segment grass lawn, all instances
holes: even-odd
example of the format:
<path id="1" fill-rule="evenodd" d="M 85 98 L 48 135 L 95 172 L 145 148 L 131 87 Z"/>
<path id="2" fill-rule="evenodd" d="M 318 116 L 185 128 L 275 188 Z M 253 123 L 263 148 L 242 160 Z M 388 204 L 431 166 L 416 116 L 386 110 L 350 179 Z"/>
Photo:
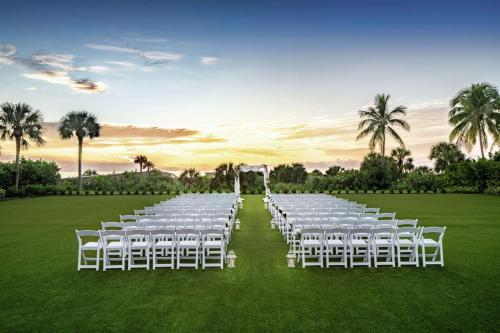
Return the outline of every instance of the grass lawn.
<path id="1" fill-rule="evenodd" d="M 411 268 L 357 268 L 353 269 L 287 268 L 285 258 L 288 248 L 276 230 L 270 230 L 268 213 L 264 210 L 260 195 L 246 195 L 245 207 L 239 214 L 243 229 L 236 231 L 230 247 L 237 255 L 236 269 L 184 270 L 84 271 L 76 272 L 77 244 L 74 229 L 97 229 L 101 220 L 115 220 L 120 213 L 127 213 L 166 198 L 161 196 L 126 196 L 48 197 L 0 202 L 0 286 L 0 331 L 64 331 L 68 332 L 115 331 L 226 332 L 311 331 L 436 331 L 491 332 L 500 330 L 500 198 L 480 195 L 342 195 L 350 199 L 381 207 L 383 211 L 396 211 L 401 218 L 418 218 L 423 226 L 448 225 L 445 240 L 445 267 Z"/>

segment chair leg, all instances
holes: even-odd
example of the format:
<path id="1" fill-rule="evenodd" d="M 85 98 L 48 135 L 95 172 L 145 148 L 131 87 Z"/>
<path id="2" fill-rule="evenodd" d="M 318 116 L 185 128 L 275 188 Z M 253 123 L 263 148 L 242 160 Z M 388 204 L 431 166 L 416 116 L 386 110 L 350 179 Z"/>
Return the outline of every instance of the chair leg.
<path id="1" fill-rule="evenodd" d="M 425 247 L 426 246 L 422 245 L 422 261 L 423 267 L 426 267 L 426 258 Z"/>
<path id="2" fill-rule="evenodd" d="M 103 271 L 106 271 L 108 262 L 108 256 L 106 248 L 104 248 L 103 251 Z"/>
<path id="3" fill-rule="evenodd" d="M 440 250 L 441 268 L 442 267 L 444 267 L 444 256 L 443 247 L 441 243 L 439 248 Z"/>
<path id="4" fill-rule="evenodd" d="M 98 248 L 96 252 L 96 271 L 100 270 L 99 269 L 100 261 L 100 248 Z"/>
<path id="5" fill-rule="evenodd" d="M 81 267 L 81 252 L 82 252 L 81 248 L 79 248 L 78 255 L 77 271 L 80 271 Z"/>

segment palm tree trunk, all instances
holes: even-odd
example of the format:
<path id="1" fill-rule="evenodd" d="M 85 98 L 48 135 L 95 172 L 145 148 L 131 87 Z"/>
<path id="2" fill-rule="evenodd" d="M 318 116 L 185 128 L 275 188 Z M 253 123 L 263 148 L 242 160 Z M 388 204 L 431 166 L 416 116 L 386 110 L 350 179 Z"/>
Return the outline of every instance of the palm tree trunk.
<path id="1" fill-rule="evenodd" d="M 486 158 L 485 157 L 484 155 L 483 140 L 483 136 L 482 131 L 479 131 L 479 140 L 480 148 L 482 159 Z"/>
<path id="2" fill-rule="evenodd" d="M 79 188 L 78 190 L 80 194 L 82 191 L 82 152 L 83 142 L 83 138 L 78 138 L 78 177 Z"/>
<path id="3" fill-rule="evenodd" d="M 381 155 L 384 156 L 385 156 L 385 136 L 384 136 L 381 143 Z"/>
<path id="4" fill-rule="evenodd" d="M 18 137 L 16 137 L 16 179 L 15 188 L 17 192 L 19 188 L 20 172 L 20 157 L 21 139 Z"/>

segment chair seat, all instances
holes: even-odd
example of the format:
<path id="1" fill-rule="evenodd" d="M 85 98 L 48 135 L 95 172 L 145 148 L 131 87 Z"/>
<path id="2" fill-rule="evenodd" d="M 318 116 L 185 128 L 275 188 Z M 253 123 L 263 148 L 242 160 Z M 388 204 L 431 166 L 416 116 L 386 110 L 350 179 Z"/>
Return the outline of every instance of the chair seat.
<path id="1" fill-rule="evenodd" d="M 439 246 L 439 242 L 436 241 L 432 239 L 423 239 L 423 244 L 426 246 L 432 246 L 436 247 Z"/>
<path id="2" fill-rule="evenodd" d="M 399 245 L 405 246 L 409 246 L 414 245 L 416 244 L 412 241 L 408 239 L 401 239 L 399 240 L 398 241 Z"/>
<path id="3" fill-rule="evenodd" d="M 327 245 L 332 246 L 344 246 L 344 242 L 340 240 L 334 239 L 330 239 L 332 240 L 327 240 Z"/>
<path id="4" fill-rule="evenodd" d="M 122 249 L 124 246 L 124 242 L 122 241 L 112 241 L 114 242 L 110 242 L 106 247 L 106 248 L 111 249 Z"/>
<path id="5" fill-rule="evenodd" d="M 304 240 L 303 242 L 303 246 L 309 247 L 310 246 L 319 246 L 317 247 L 321 246 L 321 242 L 318 240 Z"/>
<path id="6" fill-rule="evenodd" d="M 173 241 L 158 241 L 157 243 L 156 241 L 155 247 L 160 248 L 158 247 L 169 248 L 173 247 L 174 243 Z"/>
<path id="7" fill-rule="evenodd" d="M 351 245 L 354 246 L 367 246 L 367 242 L 365 240 L 359 239 L 354 239 L 351 241 Z"/>
<path id="8" fill-rule="evenodd" d="M 219 248 L 223 246 L 223 241 L 219 240 L 213 240 L 211 241 L 205 241 L 204 244 L 205 247 L 215 247 Z"/>
<path id="9" fill-rule="evenodd" d="M 138 242 L 134 242 L 131 244 L 131 248 L 133 249 L 146 248 L 149 246 L 149 243 L 144 241 L 136 241 Z"/>
<path id="10" fill-rule="evenodd" d="M 83 245 L 82 244 L 82 249 L 87 250 L 96 250 L 100 248 L 100 243 L 98 242 L 88 242 Z"/>
<path id="11" fill-rule="evenodd" d="M 393 245 L 391 244 L 393 243 L 388 240 L 383 239 L 379 239 L 374 241 L 374 243 L 377 245 L 388 246 Z"/>
<path id="12" fill-rule="evenodd" d="M 179 241 L 178 243 L 179 247 L 183 247 L 196 248 L 198 246 L 198 242 L 196 241 Z"/>

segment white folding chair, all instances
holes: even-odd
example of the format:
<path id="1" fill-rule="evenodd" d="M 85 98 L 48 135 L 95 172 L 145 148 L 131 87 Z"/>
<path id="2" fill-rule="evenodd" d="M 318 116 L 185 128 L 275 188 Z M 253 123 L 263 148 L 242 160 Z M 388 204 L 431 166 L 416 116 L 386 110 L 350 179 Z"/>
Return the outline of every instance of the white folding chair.
<path id="1" fill-rule="evenodd" d="M 325 247 L 326 267 L 330 267 L 330 265 L 338 265 L 342 266 L 347 267 L 347 258 L 349 235 L 349 229 L 345 228 L 326 228 L 325 231 Z"/>
<path id="2" fill-rule="evenodd" d="M 225 248 L 226 244 L 224 238 L 224 229 L 206 229 L 201 231 L 202 253 L 202 269 L 205 269 L 207 267 L 220 267 L 222 270 L 224 266 Z M 210 261 L 216 260 L 219 262 L 208 262 Z"/>
<path id="3" fill-rule="evenodd" d="M 130 229 L 126 231 L 127 246 L 128 252 L 128 270 L 131 270 L 133 268 L 145 268 L 149 270 L 150 252 L 150 232 L 145 230 Z"/>
<path id="4" fill-rule="evenodd" d="M 79 272 L 81 268 L 91 268 L 97 271 L 99 270 L 100 255 L 101 249 L 101 245 L 99 233 L 98 231 L 90 230 L 75 230 L 78 242 L 78 262 L 77 269 Z M 90 251 L 95 251 L 96 253 L 95 257 L 88 257 L 85 253 Z M 89 261 L 96 264 L 89 264 Z"/>
<path id="5" fill-rule="evenodd" d="M 447 227 L 421 227 L 420 241 L 422 253 L 422 262 L 424 268 L 428 265 L 439 265 L 444 266 L 443 239 Z M 427 248 L 435 249 L 433 253 L 426 253 Z M 433 235 L 436 239 L 429 237 L 427 237 Z"/>
<path id="6" fill-rule="evenodd" d="M 301 231 L 300 245 L 301 249 L 302 265 L 303 269 L 307 266 L 318 266 L 323 267 L 323 248 L 324 230 L 320 228 L 303 228 Z M 317 259 L 314 261 L 306 261 L 306 259 L 312 259 L 310 258 Z"/>
<path id="7" fill-rule="evenodd" d="M 177 269 L 184 267 L 193 267 L 198 269 L 199 255 L 200 238 L 200 234 L 198 230 L 185 228 L 187 229 L 178 229 L 176 233 L 177 255 Z M 183 260 L 188 260 L 188 262 L 183 262 Z"/>
<path id="8" fill-rule="evenodd" d="M 175 269 L 175 260 L 176 248 L 175 233 L 173 229 L 170 230 L 153 230 L 150 232 L 151 236 L 152 249 L 153 259 L 152 257 L 153 265 L 153 269 L 164 267 Z"/>
<path id="9" fill-rule="evenodd" d="M 398 267 L 405 265 L 410 265 L 414 266 L 419 267 L 419 258 L 418 254 L 419 240 L 420 229 L 413 227 L 401 227 L 396 230 L 395 238 L 395 242 L 398 265 Z"/>
<path id="10" fill-rule="evenodd" d="M 389 265 L 393 267 L 395 266 L 394 245 L 394 235 L 395 231 L 393 227 L 386 228 L 382 227 L 373 229 L 372 244 L 372 253 L 374 260 L 374 266 L 377 267 L 381 265 Z M 378 260 L 382 258 L 382 261 Z"/>
<path id="11" fill-rule="evenodd" d="M 103 252 L 103 270 L 105 271 L 108 269 L 120 269 L 125 270 L 125 263 L 127 254 L 126 247 L 126 236 L 124 231 L 114 230 L 109 231 L 99 231 L 100 237 L 100 241 L 102 246 Z M 118 264 L 113 264 L 113 262 L 118 262 Z"/>
<path id="12" fill-rule="evenodd" d="M 371 267 L 371 252 L 370 250 L 372 238 L 372 229 L 364 228 L 358 228 L 350 230 L 349 238 L 349 242 L 350 262 L 351 268 L 355 266 L 366 266 Z M 354 260 L 356 259 L 361 259 L 361 261 Z"/>

